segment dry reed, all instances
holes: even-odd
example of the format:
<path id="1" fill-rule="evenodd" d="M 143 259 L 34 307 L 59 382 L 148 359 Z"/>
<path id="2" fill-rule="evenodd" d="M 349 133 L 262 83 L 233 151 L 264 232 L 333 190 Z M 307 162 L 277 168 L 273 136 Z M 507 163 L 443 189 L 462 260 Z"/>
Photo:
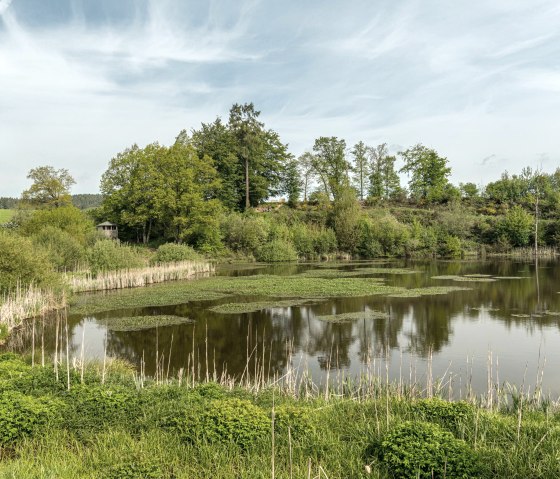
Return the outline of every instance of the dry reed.
<path id="1" fill-rule="evenodd" d="M 159 264 L 154 266 L 98 273 L 98 274 L 85 273 L 84 275 L 78 275 L 66 274 L 65 278 L 72 292 L 77 293 L 81 292 L 100 291 L 141 287 L 151 284 L 171 281 L 191 279 L 203 274 L 215 272 L 215 265 L 207 261 L 184 261 L 179 262 L 166 264 Z"/>

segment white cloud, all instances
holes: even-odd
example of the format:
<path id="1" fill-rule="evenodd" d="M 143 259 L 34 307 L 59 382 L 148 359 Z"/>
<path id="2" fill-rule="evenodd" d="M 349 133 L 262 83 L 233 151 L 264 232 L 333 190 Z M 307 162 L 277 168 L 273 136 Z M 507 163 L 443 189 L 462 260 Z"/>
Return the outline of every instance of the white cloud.
<path id="1" fill-rule="evenodd" d="M 180 129 L 194 127 L 219 115 L 224 116 L 233 102 L 254 101 L 268 127 L 277 130 L 296 155 L 311 147 L 316 136 L 333 135 L 345 138 L 350 145 L 359 140 L 405 145 L 422 142 L 439 150 L 451 160 L 456 181 L 490 180 L 506 168 L 515 172 L 544 152 L 551 167 L 560 155 L 556 132 L 560 129 L 559 106 L 560 76 L 555 67 L 560 49 L 560 37 L 557 32 L 560 9 L 553 0 L 500 0 L 490 2 L 479 0 L 463 5 L 436 0 L 358 1 L 342 6 L 337 2 L 258 2 L 147 0 L 135 2 L 136 9 L 116 19 L 102 12 L 92 20 L 91 5 L 72 0 L 67 17 L 41 22 L 37 12 L 25 11 L 25 2 L 0 0 L 0 168 L 0 195 L 16 195 L 25 188 L 28 169 L 43 164 L 69 168 L 79 180 L 75 191 L 96 191 L 100 175 L 112 156 L 133 143 L 170 142 Z M 482 162 L 492 154 L 496 160 Z"/>

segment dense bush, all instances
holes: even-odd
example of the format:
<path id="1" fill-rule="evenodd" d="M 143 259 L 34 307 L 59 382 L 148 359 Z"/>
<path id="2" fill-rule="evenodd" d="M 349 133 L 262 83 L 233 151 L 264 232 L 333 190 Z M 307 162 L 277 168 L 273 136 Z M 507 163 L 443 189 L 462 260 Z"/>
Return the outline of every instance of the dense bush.
<path id="1" fill-rule="evenodd" d="M 306 258 L 312 258 L 316 256 L 327 255 L 337 250 L 337 242 L 335 232 L 331 229 L 317 227 L 303 223 L 296 223 L 290 228 L 293 245 L 299 256 Z"/>
<path id="2" fill-rule="evenodd" d="M 360 255 L 365 258 L 369 258 L 379 256 L 405 256 L 407 245 L 410 235 L 408 227 L 400 223 L 396 218 L 391 215 L 385 215 L 375 218 L 363 217 L 359 223 L 359 238 L 357 250 Z"/>
<path id="3" fill-rule="evenodd" d="M 31 240 L 18 235 L 0 230 L 0 281 L 0 293 L 4 293 L 17 287 L 17 286 L 26 287 L 31 284 L 35 284 L 39 287 L 47 288 L 60 286 L 59 280 L 53 272 L 53 267 L 48 258 L 48 254 L 41 248 L 33 244 Z"/>
<path id="4" fill-rule="evenodd" d="M 533 216 L 528 213 L 520 206 L 513 206 L 498 224 L 498 232 L 505 237 L 512 246 L 518 247 L 525 246 L 528 244 L 534 229 L 534 221 Z"/>
<path id="5" fill-rule="evenodd" d="M 85 249 L 81 243 L 67 232 L 56 227 L 52 226 L 47 226 L 32 237 L 34 244 L 38 245 L 46 251 L 51 262 L 58 271 L 73 271 L 81 265 L 85 263 Z"/>
<path id="6" fill-rule="evenodd" d="M 24 395 L 16 391 L 4 391 L 0 396 L 0 446 L 13 445 L 13 443 L 36 432 L 36 431 L 50 422 L 60 419 L 64 405 L 59 401 L 46 397 L 35 398 Z"/>
<path id="7" fill-rule="evenodd" d="M 257 252 L 256 256 L 258 261 L 267 262 L 274 262 L 297 261 L 298 257 L 297 252 L 290 242 L 283 240 L 272 240 L 261 247 Z"/>
<path id="8" fill-rule="evenodd" d="M 465 424 L 475 416 L 475 409 L 472 404 L 462 401 L 453 402 L 447 401 L 437 398 L 432 398 L 418 401 L 411 406 L 414 417 L 430 422 L 434 422 L 444 427 L 453 431 L 457 431 Z"/>
<path id="9" fill-rule="evenodd" d="M 234 251 L 241 251 L 247 253 L 255 253 L 266 241 L 269 234 L 269 223 L 261 216 L 244 215 L 233 213 L 226 217 L 222 227 L 224 235 L 224 240 L 227 247 Z"/>
<path id="10" fill-rule="evenodd" d="M 176 422 L 176 426 L 183 440 L 194 443 L 201 440 L 205 440 L 211 443 L 233 443 L 246 450 L 256 441 L 264 437 L 270 432 L 271 422 L 264 410 L 245 400 L 234 398 L 216 399 L 206 403 L 204 408 L 192 415 L 192 412 Z"/>
<path id="11" fill-rule="evenodd" d="M 167 243 L 158 247 L 156 254 L 153 260 L 154 263 L 166 263 L 184 261 L 200 259 L 201 257 L 190 245 L 171 243 Z"/>
<path id="12" fill-rule="evenodd" d="M 88 263 L 90 268 L 93 273 L 115 270 L 139 267 L 144 266 L 145 262 L 138 252 L 131 247 L 112 240 L 103 240 L 97 242 L 93 247 L 88 250 L 87 255 Z"/>
<path id="13" fill-rule="evenodd" d="M 36 210 L 22 217 L 20 221 L 20 228 L 23 235 L 30 236 L 36 234 L 44 228 L 49 227 L 55 227 L 67 233 L 76 240 L 85 245 L 87 240 L 95 231 L 93 223 L 84 212 L 72 206 L 66 206 L 57 208 Z"/>
<path id="14" fill-rule="evenodd" d="M 469 479 L 481 476 L 482 467 L 475 451 L 470 448 L 464 441 L 456 438 L 449 432 L 434 424 L 415 421 L 417 422 L 405 422 L 398 425 L 385 436 L 380 446 L 380 459 L 387 467 L 395 478 L 404 479 L 417 478 L 421 479 L 446 478 L 454 478 Z"/>

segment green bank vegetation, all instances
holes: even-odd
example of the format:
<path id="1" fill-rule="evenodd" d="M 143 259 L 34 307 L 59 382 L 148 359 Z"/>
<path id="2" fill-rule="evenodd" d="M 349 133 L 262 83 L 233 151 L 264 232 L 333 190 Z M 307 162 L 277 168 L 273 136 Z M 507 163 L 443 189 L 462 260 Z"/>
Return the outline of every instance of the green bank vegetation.
<path id="1" fill-rule="evenodd" d="M 196 380 L 183 370 L 173 378 L 166 372 L 155 382 L 133 372 L 131 366 L 115 361 L 84 365 L 72 361 L 33 367 L 15 354 L 0 355 L 0 477 L 115 478 L 293 478 L 298 477 L 407 479 L 418 478 L 557 478 L 560 449 L 560 414 L 556 405 L 535 394 L 503 393 L 502 399 L 472 398 L 455 402 L 442 399 L 443 391 L 387 384 L 374 375 L 365 376 L 356 382 L 345 381 L 319 390 L 307 382 L 276 381 L 274 386 L 260 379 L 232 380 Z"/>

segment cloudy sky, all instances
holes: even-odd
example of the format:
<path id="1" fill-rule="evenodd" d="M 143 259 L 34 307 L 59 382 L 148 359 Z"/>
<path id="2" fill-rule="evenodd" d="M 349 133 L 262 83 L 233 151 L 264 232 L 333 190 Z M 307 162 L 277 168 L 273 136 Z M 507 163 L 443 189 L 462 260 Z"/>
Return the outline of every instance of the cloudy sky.
<path id="1" fill-rule="evenodd" d="M 69 169 L 77 180 L 74 193 L 97 192 L 100 178 L 112 156 L 134 143 L 144 145 L 155 140 L 168 145 L 182 128 L 191 129 L 218 116 L 226 118 L 231 103 L 254 101 L 267 127 L 277 130 L 296 156 L 311 147 L 316 136 L 341 136 L 350 145 L 360 140 L 373 145 L 386 141 L 394 151 L 421 142 L 447 156 L 453 169 L 453 180 L 484 183 L 497 177 L 504 169 L 517 173 L 526 164 L 552 172 L 560 163 L 560 4 L 554 0 L 478 0 L 464 1 L 434 0 L 301 1 L 243 0 L 0 0 L 0 196 L 18 196 L 28 183 L 25 177 L 30 168 L 46 164 Z"/>

